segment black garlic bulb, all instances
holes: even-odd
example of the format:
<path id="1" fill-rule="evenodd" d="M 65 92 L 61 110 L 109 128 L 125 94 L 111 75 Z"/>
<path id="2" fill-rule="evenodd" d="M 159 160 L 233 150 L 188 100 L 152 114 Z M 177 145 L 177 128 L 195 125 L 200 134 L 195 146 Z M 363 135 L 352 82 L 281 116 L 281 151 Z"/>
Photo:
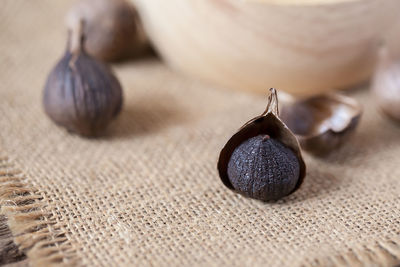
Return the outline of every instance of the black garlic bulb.
<path id="1" fill-rule="evenodd" d="M 218 170 L 222 181 L 228 188 L 248 197 L 264 201 L 277 200 L 290 194 L 299 188 L 303 181 L 305 174 L 305 164 L 302 158 L 300 148 L 297 139 L 284 123 L 280 120 L 278 112 L 278 103 L 276 90 L 272 88 L 267 108 L 263 114 L 251 120 L 242 127 L 227 143 L 221 151 L 218 163 Z"/>
<path id="2" fill-rule="evenodd" d="M 113 118 L 120 112 L 122 105 L 122 89 L 120 83 L 108 67 L 103 63 L 98 61 L 87 54 L 84 48 L 83 22 L 79 24 L 76 29 L 70 31 L 68 45 L 65 54 L 49 75 L 44 89 L 43 102 L 46 114 L 57 124 L 72 132 L 85 136 L 95 136 L 101 134 Z"/>
<path id="3" fill-rule="evenodd" d="M 277 199 L 292 192 L 298 182 L 300 170 L 299 162 L 294 152 L 279 141 L 271 138 L 267 135 L 259 135 L 249 139 L 244 142 L 234 150 L 228 164 L 228 174 L 229 180 L 235 190 L 240 192 L 249 197 L 262 200 Z"/>

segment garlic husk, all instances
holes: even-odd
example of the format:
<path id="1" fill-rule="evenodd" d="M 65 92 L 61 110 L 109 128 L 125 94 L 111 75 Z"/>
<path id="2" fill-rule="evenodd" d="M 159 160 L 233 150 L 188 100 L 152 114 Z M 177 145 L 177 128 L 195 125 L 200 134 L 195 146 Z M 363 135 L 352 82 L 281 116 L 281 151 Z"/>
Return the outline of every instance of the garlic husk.
<path id="1" fill-rule="evenodd" d="M 242 143 L 251 138 L 260 135 L 267 135 L 271 138 L 275 139 L 293 151 L 299 161 L 300 173 L 296 185 L 292 191 L 287 194 L 290 194 L 297 190 L 301 185 L 304 179 L 306 172 L 306 166 L 303 160 L 299 144 L 296 138 L 289 128 L 285 125 L 279 117 L 279 113 L 277 93 L 275 89 L 271 88 L 271 92 L 269 98 L 266 110 L 260 115 L 252 119 L 246 123 L 230 138 L 221 151 L 218 162 L 218 169 L 219 175 L 224 185 L 233 191 L 234 189 L 229 179 L 227 170 L 230 159 L 236 148 L 240 146 Z"/>
<path id="2" fill-rule="evenodd" d="M 290 102 L 282 106 L 281 113 L 281 118 L 295 134 L 299 141 L 302 149 L 315 155 L 321 156 L 326 155 L 343 145 L 354 133 L 362 114 L 362 108 L 360 104 L 352 98 L 338 94 L 331 93 L 329 94 L 324 94 Z"/>
<path id="3" fill-rule="evenodd" d="M 400 122 L 400 56 L 394 56 L 388 48 L 382 45 L 379 52 L 379 60 L 372 80 L 371 87 L 372 92 L 375 100 L 380 109 L 385 114 L 392 119 L 396 121 Z"/>

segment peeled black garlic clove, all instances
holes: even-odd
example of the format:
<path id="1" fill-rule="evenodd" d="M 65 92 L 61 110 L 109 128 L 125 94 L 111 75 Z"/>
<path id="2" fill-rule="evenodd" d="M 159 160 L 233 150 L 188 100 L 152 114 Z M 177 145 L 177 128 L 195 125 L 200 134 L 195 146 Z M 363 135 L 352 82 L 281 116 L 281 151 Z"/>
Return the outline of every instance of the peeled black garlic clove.
<path id="1" fill-rule="evenodd" d="M 354 133 L 362 114 L 362 107 L 356 101 L 351 98 L 337 94 L 323 94 L 325 95 L 314 96 L 306 99 L 295 101 L 282 106 L 281 113 L 281 118 L 298 138 L 302 149 L 319 156 L 325 155 L 342 145 Z"/>
<path id="2" fill-rule="evenodd" d="M 83 24 L 79 22 L 79 26 L 74 31 L 70 32 L 68 44 L 66 53 L 50 73 L 47 80 L 44 90 L 43 101 L 45 111 L 50 118 L 57 124 L 64 127 L 70 131 L 85 136 L 95 136 L 102 132 L 113 118 L 120 112 L 122 105 L 122 89 L 120 83 L 108 67 L 104 64 L 94 59 L 87 54 L 84 48 L 84 35 L 82 31 Z"/>
<path id="3" fill-rule="evenodd" d="M 74 5 L 67 14 L 66 21 L 68 27 L 74 26 L 79 20 L 84 20 L 86 25 L 85 28 L 86 44 L 85 46 L 88 53 L 98 59 L 106 61 L 114 61 L 141 54 L 148 48 L 148 41 L 139 18 L 139 15 L 133 5 L 126 0 L 81 0 Z"/>
<path id="4" fill-rule="evenodd" d="M 218 169 L 220 177 L 225 186 L 239 193 L 248 197 L 258 199 L 263 201 L 276 200 L 288 195 L 298 189 L 302 183 L 305 175 L 305 166 L 297 139 L 284 123 L 279 119 L 277 92 L 272 87 L 266 111 L 248 122 L 226 143 L 220 154 L 218 164 Z"/>
<path id="5" fill-rule="evenodd" d="M 380 51 L 377 67 L 373 76 L 371 89 L 375 99 L 380 109 L 390 118 L 399 122 L 400 122 L 400 56 L 397 57 L 392 55 L 391 54 L 386 47 L 382 47 Z"/>

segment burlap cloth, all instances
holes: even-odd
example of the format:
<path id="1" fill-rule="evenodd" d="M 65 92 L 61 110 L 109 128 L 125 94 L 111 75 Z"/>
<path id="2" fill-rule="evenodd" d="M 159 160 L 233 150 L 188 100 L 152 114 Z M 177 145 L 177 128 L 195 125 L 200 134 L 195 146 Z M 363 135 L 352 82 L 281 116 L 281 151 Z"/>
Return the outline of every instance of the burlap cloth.
<path id="1" fill-rule="evenodd" d="M 367 90 L 358 90 L 352 93 L 363 104 L 365 111 L 360 127 L 351 142 L 325 160 L 304 155 L 308 168 L 305 184 L 296 193 L 276 203 L 264 203 L 244 198 L 226 189 L 219 180 L 216 169 L 216 162 L 220 150 L 229 137 L 248 119 L 263 112 L 267 98 L 215 87 L 182 76 L 169 69 L 156 58 L 121 64 L 114 67 L 125 89 L 125 106 L 119 119 L 112 124 L 105 138 L 91 140 L 68 134 L 48 120 L 41 107 L 41 92 L 48 72 L 63 52 L 65 44 L 64 14 L 70 4 L 66 1 L 1 0 L 0 13 L 0 139 L 1 143 L 0 176 L 1 213 L 6 215 L 16 243 L 33 265 L 60 263 L 93 266 L 167 266 L 336 266 L 365 265 L 392 266 L 400 262 L 400 129 L 378 113 Z"/>

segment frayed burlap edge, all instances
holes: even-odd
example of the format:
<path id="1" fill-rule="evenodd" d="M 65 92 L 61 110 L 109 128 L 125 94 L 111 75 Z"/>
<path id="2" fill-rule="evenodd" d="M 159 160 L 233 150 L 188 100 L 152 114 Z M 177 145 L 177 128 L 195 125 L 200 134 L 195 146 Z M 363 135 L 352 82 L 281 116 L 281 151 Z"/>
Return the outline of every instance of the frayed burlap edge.
<path id="1" fill-rule="evenodd" d="M 30 266 L 76 265 L 76 259 L 73 247 L 70 244 L 65 236 L 62 225 L 55 220 L 47 210 L 50 204 L 46 202 L 38 190 L 25 184 L 25 177 L 11 161 L 6 157 L 0 157 L 0 201 L 1 207 L 0 214 L 7 217 L 7 224 L 10 229 L 15 243 L 21 251 L 27 255 Z"/>
<path id="2" fill-rule="evenodd" d="M 26 255 L 20 251 L 19 250 L 17 246 L 15 245 L 12 234 L 7 224 L 7 219 L 4 215 L 0 215 L 0 265 L 10 264 L 16 262 L 22 262 L 20 261 L 26 260 Z"/>
<path id="3" fill-rule="evenodd" d="M 396 267 L 400 266 L 400 237 L 392 237 L 390 238 L 384 238 L 379 241 L 374 241 L 373 243 L 366 245 L 357 245 L 356 247 L 345 253 L 330 256 L 330 257 L 321 258 L 317 259 L 311 263 L 311 266 L 379 266 Z"/>
<path id="4" fill-rule="evenodd" d="M 54 219 L 52 215 L 47 211 L 51 205 L 44 198 L 36 188 L 29 186 L 24 175 L 9 158 L 0 156 L 0 214 L 7 217 L 7 223 L 12 233 L 14 242 L 22 252 L 26 253 L 30 266 L 78 265 L 78 261 L 76 257 L 74 249 L 65 236 L 62 225 Z M 316 259 L 302 266 L 400 266 L 400 237 L 393 237 L 389 238 L 382 238 L 383 241 L 379 241 L 366 245 L 358 245 L 346 253 L 338 254 Z"/>

